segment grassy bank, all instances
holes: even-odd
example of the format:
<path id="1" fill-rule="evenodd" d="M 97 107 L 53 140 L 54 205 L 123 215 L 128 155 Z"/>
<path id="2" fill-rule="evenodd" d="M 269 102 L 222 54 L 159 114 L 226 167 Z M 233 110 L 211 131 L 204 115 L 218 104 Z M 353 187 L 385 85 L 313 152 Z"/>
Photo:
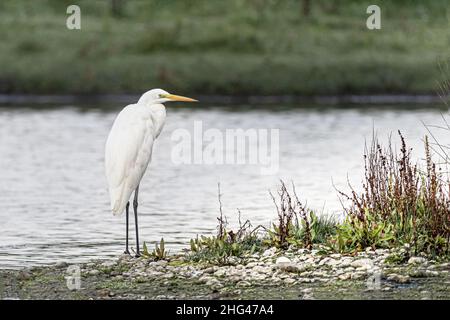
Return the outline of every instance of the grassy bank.
<path id="1" fill-rule="evenodd" d="M 218 197 L 220 211 L 216 236 L 191 239 L 189 259 L 195 262 L 206 262 L 225 265 L 237 257 L 247 254 L 260 253 L 269 248 L 287 249 L 296 248 L 309 250 L 315 246 L 320 246 L 320 250 L 325 253 L 354 254 L 369 249 L 394 249 L 406 246 L 410 249 L 407 253 L 390 257 L 391 261 L 405 262 L 411 257 L 419 255 L 433 259 L 447 261 L 450 257 L 450 179 L 446 173 L 449 161 L 446 150 L 447 146 L 440 145 L 436 140 L 429 141 L 427 135 L 424 140 L 424 161 L 413 161 L 412 152 L 399 130 L 398 134 L 399 150 L 395 149 L 391 142 L 386 146 L 381 145 L 375 136 L 363 156 L 365 170 L 361 186 L 349 186 L 347 191 L 337 191 L 343 207 L 344 220 L 317 214 L 303 203 L 297 194 L 294 183 L 290 186 L 281 181 L 281 185 L 276 194 L 270 193 L 276 209 L 277 216 L 272 226 L 267 227 L 260 225 L 253 228 L 250 220 L 242 221 L 239 210 L 239 228 L 235 230 L 228 229 L 228 220 L 222 210 L 221 194 L 219 184 Z M 164 243 L 163 239 L 153 252 L 146 250 L 147 256 L 158 259 L 164 259 Z"/>
<path id="2" fill-rule="evenodd" d="M 343 198 L 344 221 L 317 215 L 300 200 L 294 186 L 281 181 L 279 191 L 271 193 L 277 216 L 272 226 L 253 226 L 249 220 L 243 221 L 238 211 L 239 228 L 230 229 L 222 205 L 220 184 L 218 190 L 219 211 L 217 233 L 213 236 L 200 236 L 190 241 L 190 247 L 179 253 L 171 255 L 167 253 L 163 239 L 152 248 L 145 243 L 140 258 L 125 254 L 114 261 L 92 261 L 88 263 L 68 265 L 65 261 L 50 267 L 37 267 L 18 270 L 0 270 L 0 298 L 13 299 L 263 299 L 450 299 L 450 257 L 450 180 L 442 169 L 449 160 L 443 147 L 424 139 L 425 158 L 414 165 L 411 150 L 399 132 L 400 151 L 390 145 L 383 146 L 374 138 L 364 154 L 365 170 L 362 187 L 339 193 Z M 79 286 L 74 287 L 73 277 L 79 280 Z"/>
<path id="3" fill-rule="evenodd" d="M 367 2 L 361 1 L 312 1 L 310 13 L 305 15 L 301 2 L 291 0 L 281 1 L 233 0 L 224 2 L 203 0 L 191 1 L 125 1 L 122 8 L 113 13 L 110 1 L 77 1 L 82 11 L 81 30 L 71 31 L 65 27 L 66 7 L 74 1 L 39 0 L 35 1 L 4 0 L 0 4 L 0 60 L 2 67 L 0 75 L 0 93 L 130 93 L 141 92 L 152 87 L 163 87 L 172 91 L 208 94 L 256 95 L 277 94 L 318 95 L 322 94 L 433 93 L 437 90 L 436 81 L 443 77 L 436 62 L 450 56 L 449 42 L 450 30 L 448 17 L 449 9 L 446 1 L 377 1 L 382 10 L 382 30 L 370 31 L 365 27 Z"/>

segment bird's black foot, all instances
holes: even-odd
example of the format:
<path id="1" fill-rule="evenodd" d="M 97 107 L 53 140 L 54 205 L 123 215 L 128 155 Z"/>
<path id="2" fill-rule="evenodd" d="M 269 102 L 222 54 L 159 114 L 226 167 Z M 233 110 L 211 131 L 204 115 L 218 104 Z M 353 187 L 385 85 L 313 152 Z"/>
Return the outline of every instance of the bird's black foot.
<path id="1" fill-rule="evenodd" d="M 124 251 L 124 254 L 131 255 L 130 251 L 127 249 Z"/>
<path id="2" fill-rule="evenodd" d="M 141 257 L 141 254 L 140 253 L 136 253 L 135 258 L 137 258 Z"/>

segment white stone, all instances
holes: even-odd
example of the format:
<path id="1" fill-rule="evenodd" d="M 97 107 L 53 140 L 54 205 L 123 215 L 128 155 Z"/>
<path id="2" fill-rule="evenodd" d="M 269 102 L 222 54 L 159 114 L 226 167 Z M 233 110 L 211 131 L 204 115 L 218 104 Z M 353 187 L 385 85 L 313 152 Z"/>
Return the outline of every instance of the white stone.
<path id="1" fill-rule="evenodd" d="M 276 276 L 272 276 L 271 278 L 271 282 L 276 283 L 280 282 L 282 280 L 280 278 Z"/>
<path id="2" fill-rule="evenodd" d="M 389 253 L 389 250 L 387 249 L 376 249 L 375 252 L 377 255 L 383 255 Z"/>
<path id="3" fill-rule="evenodd" d="M 347 273 L 345 273 L 340 275 L 337 277 L 341 280 L 347 280 L 351 278 L 351 274 Z"/>
<path id="4" fill-rule="evenodd" d="M 296 272 L 304 272 L 309 270 L 312 269 L 312 265 L 310 265 L 305 263 L 303 264 L 298 264 L 294 266 Z"/>
<path id="5" fill-rule="evenodd" d="M 291 266 L 291 260 L 289 258 L 285 257 L 280 257 L 276 259 L 276 263 L 277 267 L 281 268 L 282 269 Z"/>
<path id="6" fill-rule="evenodd" d="M 351 266 L 351 264 L 353 261 L 353 259 L 349 257 L 345 257 L 340 260 L 339 265 L 342 267 L 347 267 Z"/>
<path id="7" fill-rule="evenodd" d="M 339 261 L 335 259 L 330 259 L 327 263 L 327 265 L 333 267 L 339 265 Z"/>
<path id="8" fill-rule="evenodd" d="M 426 272 L 427 276 L 438 276 L 439 274 L 439 272 L 432 270 L 427 270 Z"/>
<path id="9" fill-rule="evenodd" d="M 224 276 L 226 273 L 225 269 L 222 268 L 220 269 L 215 272 L 214 273 L 215 276 L 220 277 Z"/>
<path id="10" fill-rule="evenodd" d="M 215 270 L 214 267 L 209 267 L 205 269 L 204 268 L 203 272 L 209 274 L 214 273 Z"/>
<path id="11" fill-rule="evenodd" d="M 365 269 L 367 270 L 372 268 L 373 266 L 373 261 L 370 259 L 360 259 L 353 261 L 351 264 L 352 267 L 357 268 Z"/>
<path id="12" fill-rule="evenodd" d="M 392 281 L 400 283 L 408 283 L 410 279 L 410 277 L 405 275 L 405 276 L 397 274 L 390 274 L 387 278 L 388 281 Z"/>
<path id="13" fill-rule="evenodd" d="M 247 281 L 241 281 L 237 283 L 236 286 L 239 287 L 246 287 L 251 286 L 251 283 Z"/>
<path id="14" fill-rule="evenodd" d="M 266 279 L 267 278 L 266 275 L 262 274 L 253 274 L 252 277 L 253 280 L 256 281 L 262 281 Z"/>
<path id="15" fill-rule="evenodd" d="M 93 275 L 94 276 L 99 274 L 100 272 L 101 271 L 95 269 L 88 272 L 89 275 Z"/>
<path id="16" fill-rule="evenodd" d="M 199 280 L 200 282 L 205 283 L 209 282 L 211 279 L 214 279 L 210 276 L 205 276 L 207 275 L 200 277 Z"/>
<path id="17" fill-rule="evenodd" d="M 155 264 L 153 265 L 158 266 L 166 266 L 168 262 L 165 260 L 159 260 L 153 263 Z"/>
<path id="18" fill-rule="evenodd" d="M 263 254 L 261 255 L 264 257 L 268 257 L 272 256 L 276 253 L 276 249 L 277 248 L 273 247 L 272 248 L 265 250 Z"/>
<path id="19" fill-rule="evenodd" d="M 295 279 L 291 278 L 287 278 L 283 280 L 285 284 L 293 284 L 297 281 Z"/>
<path id="20" fill-rule="evenodd" d="M 271 271 L 270 268 L 268 268 L 264 266 L 257 266 L 253 268 L 253 272 L 264 274 L 266 274 L 270 272 Z"/>
<path id="21" fill-rule="evenodd" d="M 220 288 L 224 286 L 218 281 L 219 280 L 212 278 L 214 279 L 212 279 L 207 282 L 206 283 L 207 286 L 215 288 Z"/>
<path id="22" fill-rule="evenodd" d="M 108 268 L 114 266 L 116 263 L 113 261 L 106 261 L 102 263 L 101 266 L 104 267 Z"/>
<path id="23" fill-rule="evenodd" d="M 324 266 L 322 265 L 328 264 L 329 261 L 332 260 L 330 257 L 327 257 L 323 258 L 321 261 L 320 259 L 319 266 Z"/>
<path id="24" fill-rule="evenodd" d="M 418 265 L 423 264 L 427 262 L 427 259 L 420 257 L 412 257 L 408 260 L 408 264 L 414 265 Z"/>

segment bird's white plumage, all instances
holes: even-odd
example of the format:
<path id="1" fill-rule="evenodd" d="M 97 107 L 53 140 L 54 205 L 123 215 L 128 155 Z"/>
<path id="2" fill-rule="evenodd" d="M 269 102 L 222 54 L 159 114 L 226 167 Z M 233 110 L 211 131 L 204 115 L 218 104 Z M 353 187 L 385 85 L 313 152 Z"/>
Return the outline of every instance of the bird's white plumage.
<path id="1" fill-rule="evenodd" d="M 111 203 L 111 209 L 113 214 L 117 215 L 122 213 L 133 192 L 139 184 L 146 170 L 151 158 L 154 141 L 159 135 L 164 125 L 166 114 L 164 105 L 158 102 L 163 102 L 162 99 L 158 99 L 158 92 L 151 92 L 157 90 L 152 90 L 142 96 L 138 103 L 126 106 L 118 115 L 114 122 L 106 143 L 105 154 L 105 159 L 106 175 L 108 184 Z"/>

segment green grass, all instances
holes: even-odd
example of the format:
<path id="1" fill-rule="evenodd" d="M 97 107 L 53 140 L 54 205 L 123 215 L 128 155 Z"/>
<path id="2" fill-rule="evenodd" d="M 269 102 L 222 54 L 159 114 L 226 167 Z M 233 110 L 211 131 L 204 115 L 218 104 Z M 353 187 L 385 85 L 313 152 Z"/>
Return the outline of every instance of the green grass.
<path id="1" fill-rule="evenodd" d="M 382 30 L 370 31 L 365 27 L 367 6 L 372 3 L 361 1 L 312 1 L 311 16 L 303 17 L 300 3 L 294 0 L 274 1 L 250 0 L 213 1 L 207 0 L 173 1 L 150 0 L 127 0 L 119 17 L 111 14 L 110 1 L 77 1 L 82 11 L 81 31 L 72 31 L 65 28 L 66 7 L 74 1 L 44 0 L 27 1 L 3 0 L 0 4 L 0 60 L 2 68 L 0 75 L 0 93 L 128 93 L 141 92 L 153 87 L 162 87 L 175 92 L 211 94 L 297 94 L 302 95 L 360 93 L 432 93 L 436 91 L 436 81 L 443 77 L 437 66 L 437 60 L 450 58 L 450 27 L 448 17 L 450 10 L 445 0 L 426 1 L 377 1 L 382 10 Z"/>

